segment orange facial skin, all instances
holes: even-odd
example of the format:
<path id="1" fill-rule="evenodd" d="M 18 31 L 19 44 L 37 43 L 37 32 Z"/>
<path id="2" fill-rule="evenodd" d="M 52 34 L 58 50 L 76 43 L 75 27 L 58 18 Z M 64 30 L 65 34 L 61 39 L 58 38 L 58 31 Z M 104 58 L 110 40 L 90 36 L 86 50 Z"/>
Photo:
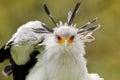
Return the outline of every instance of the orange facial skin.
<path id="1" fill-rule="evenodd" d="M 65 43 L 72 44 L 73 42 L 73 40 L 74 36 L 71 37 L 66 39 L 67 38 L 63 38 L 59 36 L 57 36 L 58 42 L 60 45 L 64 44 Z"/>

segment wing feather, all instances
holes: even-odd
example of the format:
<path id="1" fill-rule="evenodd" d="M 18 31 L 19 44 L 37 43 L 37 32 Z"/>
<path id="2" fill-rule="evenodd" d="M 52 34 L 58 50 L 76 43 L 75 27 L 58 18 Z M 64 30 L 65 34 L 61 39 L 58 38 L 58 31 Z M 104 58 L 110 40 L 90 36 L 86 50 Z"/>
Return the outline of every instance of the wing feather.
<path id="1" fill-rule="evenodd" d="M 48 30 L 43 26 L 43 23 L 39 21 L 31 21 L 21 26 L 17 29 L 17 31 L 12 37 L 0 50 L 0 62 L 2 62 L 7 58 L 11 59 L 10 60 L 10 61 L 12 68 L 11 67 L 13 74 L 13 76 L 14 80 L 25 80 L 25 78 L 29 71 L 29 69 L 33 67 L 37 60 L 36 61 L 36 56 L 41 53 L 39 48 L 43 46 L 41 46 L 38 44 L 40 44 L 44 41 L 44 37 L 48 34 L 44 33 L 37 33 L 33 31 L 33 29 L 38 30 L 36 29 L 40 29 L 39 31 L 43 32 Z M 9 70 L 5 70 L 8 68 L 4 68 L 3 70 L 10 71 L 10 68 Z M 14 58 L 13 55 L 18 57 L 19 58 Z M 21 63 L 17 63 L 18 61 L 22 61 Z M 38 47 L 37 45 L 39 45 L 39 47 Z M 36 47 L 36 45 L 37 46 L 37 50 Z M 30 59 L 27 59 L 28 57 Z M 23 61 L 26 60 L 28 61 Z M 26 59 L 24 59 L 25 57 Z"/>

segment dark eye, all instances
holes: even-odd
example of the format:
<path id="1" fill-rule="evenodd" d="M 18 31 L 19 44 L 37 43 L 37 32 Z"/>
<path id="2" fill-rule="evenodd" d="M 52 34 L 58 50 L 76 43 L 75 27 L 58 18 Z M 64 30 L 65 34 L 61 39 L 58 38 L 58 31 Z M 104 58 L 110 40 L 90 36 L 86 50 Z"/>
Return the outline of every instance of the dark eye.
<path id="1" fill-rule="evenodd" d="M 69 39 L 73 40 L 75 36 L 71 36 L 71 38 Z"/>
<path id="2" fill-rule="evenodd" d="M 59 36 L 56 37 L 58 38 L 56 39 L 61 40 L 61 37 Z"/>

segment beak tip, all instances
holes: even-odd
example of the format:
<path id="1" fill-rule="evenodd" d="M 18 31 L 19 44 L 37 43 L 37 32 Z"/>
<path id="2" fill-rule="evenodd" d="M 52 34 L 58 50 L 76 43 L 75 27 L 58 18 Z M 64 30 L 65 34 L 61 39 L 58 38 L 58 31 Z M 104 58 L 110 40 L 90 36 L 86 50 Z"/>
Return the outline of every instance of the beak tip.
<path id="1" fill-rule="evenodd" d="M 68 42 L 69 41 L 65 40 L 64 45 L 66 48 L 68 46 Z"/>

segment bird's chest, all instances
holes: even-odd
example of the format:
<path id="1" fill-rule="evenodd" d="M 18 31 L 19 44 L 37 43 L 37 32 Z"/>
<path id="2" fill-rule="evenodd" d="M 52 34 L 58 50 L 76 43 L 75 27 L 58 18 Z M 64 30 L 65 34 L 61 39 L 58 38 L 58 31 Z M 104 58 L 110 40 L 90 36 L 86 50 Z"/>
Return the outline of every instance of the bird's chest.
<path id="1" fill-rule="evenodd" d="M 70 53 L 63 53 L 65 54 L 61 55 L 58 57 L 57 58 L 55 57 L 50 60 L 49 61 L 44 68 L 45 69 L 45 73 L 47 77 L 46 80 L 83 80 L 81 79 L 80 79 L 83 74 L 81 74 L 82 71 L 83 73 L 82 68 L 79 63 L 80 62 L 76 60 L 74 56 L 70 54 L 71 55 L 67 55 Z"/>

